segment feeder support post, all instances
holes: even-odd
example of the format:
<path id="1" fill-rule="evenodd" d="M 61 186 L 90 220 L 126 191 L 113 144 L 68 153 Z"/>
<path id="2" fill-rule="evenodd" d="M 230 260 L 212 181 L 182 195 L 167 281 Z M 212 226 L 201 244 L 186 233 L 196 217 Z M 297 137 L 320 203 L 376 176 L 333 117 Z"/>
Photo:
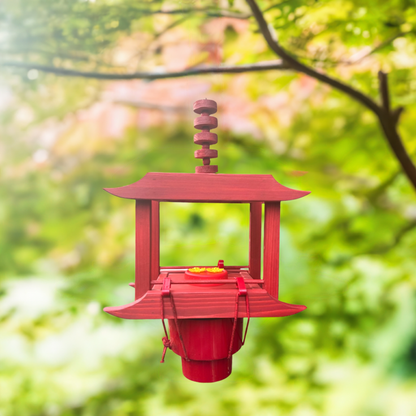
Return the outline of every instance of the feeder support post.
<path id="1" fill-rule="evenodd" d="M 136 241 L 135 256 L 136 260 L 135 283 L 135 298 L 136 300 L 142 297 L 151 287 L 151 246 L 152 210 L 152 200 L 136 200 Z"/>
<path id="2" fill-rule="evenodd" d="M 265 282 L 264 287 L 269 294 L 278 300 L 279 282 L 279 251 L 280 229 L 280 202 L 266 202 L 265 205 L 264 241 L 264 259 L 263 278 Z"/>
<path id="3" fill-rule="evenodd" d="M 261 232 L 262 222 L 262 202 L 254 202 L 250 204 L 250 211 L 249 246 L 249 270 L 250 274 L 253 279 L 261 279 L 261 238 L 262 230 Z"/>
<path id="4" fill-rule="evenodd" d="M 151 264 L 150 268 L 151 274 L 151 280 L 157 280 L 159 276 L 160 270 L 160 205 L 159 201 L 151 201 Z"/>

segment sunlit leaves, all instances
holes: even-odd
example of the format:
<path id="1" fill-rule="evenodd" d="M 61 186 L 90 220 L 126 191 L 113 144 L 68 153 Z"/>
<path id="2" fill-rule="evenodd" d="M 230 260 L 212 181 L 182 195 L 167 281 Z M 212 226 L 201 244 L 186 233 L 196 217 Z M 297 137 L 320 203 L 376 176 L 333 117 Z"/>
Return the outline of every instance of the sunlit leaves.
<path id="1" fill-rule="evenodd" d="M 182 81 L 108 83 L 5 69 L 1 92 L 0 237 L 0 324 L 0 410 L 6 415 L 148 415 L 168 414 L 203 415 L 413 415 L 415 366 L 414 341 L 416 214 L 414 195 L 370 113 L 346 96 L 295 72 L 277 71 L 187 79 Z M 251 320 L 247 345 L 235 356 L 233 375 L 221 383 L 201 387 L 182 378 L 179 358 L 169 351 L 165 366 L 159 364 L 162 347 L 160 322 L 123 321 L 100 313 L 103 306 L 130 303 L 134 292 L 127 284 L 134 279 L 134 213 L 132 201 L 112 197 L 101 189 L 134 183 L 149 171 L 192 172 L 195 166 L 191 106 L 202 95 L 219 101 L 219 172 L 271 174 L 285 186 L 313 191 L 307 198 L 282 204 L 280 291 L 283 301 L 308 305 L 306 312 L 290 318 Z M 49 1 L 3 2 L 0 23 L 8 35 L 1 35 L 3 59 L 28 60 L 86 70 L 125 71 L 140 69 L 163 71 L 200 64 L 256 62 L 275 58 L 258 32 L 253 19 L 220 19 L 207 13 L 248 13 L 244 1 L 226 2 Z M 415 156 L 415 142 L 414 5 L 403 1 L 363 2 L 316 1 L 312 2 L 259 2 L 283 46 L 312 66 L 325 70 L 378 99 L 377 70 L 389 70 L 393 105 L 406 105 L 399 125 L 407 148 Z M 247 262 L 248 206 L 162 204 L 162 264 L 188 263 Z M 206 8 L 205 12 L 152 15 L 156 11 Z"/>

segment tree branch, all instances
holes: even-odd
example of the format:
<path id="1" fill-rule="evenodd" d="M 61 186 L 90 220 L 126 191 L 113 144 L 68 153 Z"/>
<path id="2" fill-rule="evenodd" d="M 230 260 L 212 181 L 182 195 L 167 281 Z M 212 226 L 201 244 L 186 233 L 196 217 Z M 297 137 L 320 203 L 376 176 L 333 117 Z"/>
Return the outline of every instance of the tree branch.
<path id="1" fill-rule="evenodd" d="M 121 99 L 116 99 L 111 101 L 116 104 L 126 105 L 130 107 L 162 111 L 167 112 L 173 112 L 184 113 L 189 112 L 189 107 L 173 106 L 168 106 L 162 105 L 146 102 L 133 100 Z"/>
<path id="2" fill-rule="evenodd" d="M 380 97 L 381 95 L 382 106 L 385 111 L 389 113 L 390 111 L 390 101 L 388 87 L 387 78 L 387 74 L 381 71 L 378 72 L 379 83 Z"/>
<path id="3" fill-rule="evenodd" d="M 378 106 L 371 98 L 338 80 L 315 70 L 305 65 L 298 61 L 286 52 L 280 45 L 274 35 L 270 30 L 268 25 L 264 17 L 255 0 L 246 0 L 251 9 L 254 16 L 257 21 L 260 31 L 271 49 L 290 67 L 299 72 L 304 73 L 333 87 L 346 93 L 374 112 L 378 112 Z"/>
<path id="4" fill-rule="evenodd" d="M 395 127 L 397 125 L 400 116 L 404 110 L 404 107 L 400 106 L 393 110 L 391 109 L 390 104 L 390 96 L 388 86 L 388 74 L 382 71 L 378 72 L 380 94 L 382 107 L 387 114 L 389 118 L 391 118 Z"/>
<path id="5" fill-rule="evenodd" d="M 340 61 L 339 64 L 349 65 L 353 65 L 363 60 L 387 46 L 391 44 L 393 41 L 399 37 L 408 35 L 412 31 L 407 31 L 409 32 L 401 32 L 397 33 L 388 39 L 380 43 L 372 49 L 371 49 L 363 55 L 359 56 L 355 59 L 350 59 L 353 57 L 351 57 L 346 61 Z"/>
<path id="6" fill-rule="evenodd" d="M 348 66 L 355 65 L 360 62 L 392 43 L 396 38 L 407 35 L 414 32 L 410 31 L 407 32 L 401 32 L 397 33 L 393 36 L 386 40 L 380 43 L 373 48 L 371 48 L 368 46 L 359 51 L 355 53 L 346 60 L 341 59 L 336 61 L 326 59 L 324 60 L 317 58 L 295 54 L 291 55 L 297 59 L 302 58 L 300 59 L 306 60 L 313 63 L 318 63 L 322 64 L 326 68 L 330 67 L 343 66 Z"/>
<path id="7" fill-rule="evenodd" d="M 392 111 L 390 107 L 390 103 L 387 74 L 381 71 L 378 72 L 379 81 L 379 85 L 381 100 L 380 112 L 376 114 L 378 118 L 386 138 L 392 150 L 406 175 L 416 189 L 416 168 L 411 159 L 404 146 L 400 136 L 397 130 L 397 125 L 400 115 L 404 111 L 403 107 L 399 107 Z"/>
<path id="8" fill-rule="evenodd" d="M 89 78 L 104 80 L 124 80 L 141 79 L 152 80 L 183 77 L 204 74 L 227 73 L 240 73 L 257 71 L 278 70 L 285 70 L 291 68 L 280 60 L 275 60 L 251 64 L 235 65 L 205 66 L 199 66 L 187 70 L 175 72 L 146 72 L 120 73 L 109 73 L 82 71 L 69 69 L 26 62 L 10 61 L 0 62 L 0 66 L 5 67 L 21 68 L 28 70 L 35 69 L 43 72 L 50 73 L 60 76 L 67 76 Z"/>
<path id="9" fill-rule="evenodd" d="M 408 223 L 402 228 L 398 232 L 390 243 L 381 245 L 375 247 L 362 254 L 382 254 L 390 252 L 393 249 L 400 244 L 401 240 L 410 232 L 416 228 L 416 221 L 414 220 Z"/>
<path id="10" fill-rule="evenodd" d="M 211 8 L 199 8 L 194 9 L 190 8 L 188 9 L 184 9 L 162 10 L 139 10 L 135 11 L 144 15 L 166 14 L 169 15 L 183 14 L 196 13 L 203 13 L 209 17 L 226 17 L 240 19 L 247 19 L 252 16 L 249 14 L 243 14 L 220 9 L 219 11 L 216 11 Z"/>
<path id="11" fill-rule="evenodd" d="M 269 46 L 288 66 L 297 71 L 303 73 L 321 81 L 345 93 L 372 111 L 377 117 L 384 133 L 384 135 L 401 167 L 408 179 L 416 190 L 416 168 L 406 150 L 397 129 L 397 122 L 403 109 L 390 110 L 389 96 L 387 82 L 387 76 L 384 74 L 379 74 L 382 102 L 381 106 L 368 96 L 348 85 L 325 74 L 318 72 L 312 68 L 303 64 L 287 53 L 280 45 L 275 37 L 274 32 L 272 33 L 264 17 L 255 0 L 246 0 L 251 9 L 263 36 Z"/>
<path id="12" fill-rule="evenodd" d="M 402 106 L 391 111 L 386 73 L 379 74 L 382 105 L 378 104 L 371 98 L 360 91 L 338 80 L 320 72 L 300 62 L 281 47 L 267 23 L 255 0 L 246 0 L 251 9 L 263 36 L 269 46 L 281 60 L 263 62 L 246 65 L 198 66 L 184 71 L 160 73 L 150 72 L 136 72 L 124 74 L 120 73 L 108 73 L 74 70 L 32 63 L 7 61 L 0 62 L 0 66 L 27 69 L 35 69 L 60 76 L 68 76 L 90 78 L 105 80 L 124 80 L 141 79 L 152 80 L 174 78 L 205 74 L 224 73 L 239 73 L 259 71 L 292 69 L 310 76 L 345 93 L 369 109 L 377 116 L 385 137 L 408 179 L 416 190 L 416 168 L 406 150 L 397 129 L 397 123 L 403 110 Z M 202 11 L 202 9 L 183 9 L 168 11 L 148 11 L 149 14 L 163 13 L 168 14 L 181 14 L 193 11 Z"/>

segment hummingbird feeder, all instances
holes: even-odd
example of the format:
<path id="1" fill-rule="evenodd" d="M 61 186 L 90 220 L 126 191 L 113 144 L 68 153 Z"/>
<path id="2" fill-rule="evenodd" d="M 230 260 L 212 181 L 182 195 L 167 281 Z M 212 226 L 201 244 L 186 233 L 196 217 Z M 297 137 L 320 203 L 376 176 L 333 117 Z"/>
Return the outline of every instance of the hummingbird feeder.
<path id="1" fill-rule="evenodd" d="M 217 142 L 217 135 L 209 131 L 217 127 L 217 118 L 210 116 L 217 111 L 216 101 L 205 99 L 194 102 L 193 110 L 199 115 L 194 122 L 194 127 L 203 131 L 194 135 L 194 143 L 203 147 L 195 152 L 195 157 L 203 160 L 203 165 L 195 167 L 195 173 L 148 173 L 140 180 L 130 185 L 104 189 L 117 197 L 135 200 L 136 226 L 136 254 L 135 282 L 130 284 L 135 287 L 135 301 L 127 305 L 103 308 L 106 313 L 125 319 L 161 319 L 164 329 L 162 363 L 168 348 L 182 357 L 182 371 L 187 379 L 199 382 L 216 382 L 230 376 L 232 367 L 232 356 L 244 345 L 250 318 L 259 317 L 283 317 L 301 312 L 306 306 L 289 304 L 278 300 L 279 280 L 279 246 L 280 202 L 305 197 L 309 192 L 293 190 L 280 184 L 270 175 L 240 174 L 217 174 L 218 167 L 210 164 L 210 158 L 217 158 L 217 151 L 209 147 Z M 232 203 L 249 204 L 250 213 L 248 266 L 227 266 L 221 259 L 216 266 L 203 266 L 195 264 L 187 267 L 160 267 L 159 252 L 159 203 L 163 202 Z M 264 204 L 263 276 L 261 276 L 262 210 Z M 247 324 L 243 332 L 243 318 L 247 318 Z M 168 319 L 170 338 L 164 320 Z"/>

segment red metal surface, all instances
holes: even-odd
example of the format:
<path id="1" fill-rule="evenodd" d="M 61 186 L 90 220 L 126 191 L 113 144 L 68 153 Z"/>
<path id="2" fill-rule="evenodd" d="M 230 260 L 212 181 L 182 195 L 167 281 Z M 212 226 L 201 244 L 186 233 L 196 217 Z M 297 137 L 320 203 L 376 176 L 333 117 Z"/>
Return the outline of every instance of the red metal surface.
<path id="1" fill-rule="evenodd" d="M 161 292 L 162 297 L 170 296 L 171 280 L 167 277 L 166 276 L 163 280 L 161 291 L 162 293 Z"/>
<path id="2" fill-rule="evenodd" d="M 189 380 L 200 382 L 214 382 L 226 378 L 231 373 L 232 363 L 232 355 L 241 348 L 243 320 L 236 317 L 232 319 L 178 319 L 176 307 L 171 290 L 171 280 L 166 274 L 163 278 L 161 291 L 162 293 L 161 306 L 162 320 L 166 335 L 163 339 L 164 348 L 162 358 L 163 363 L 167 348 L 171 350 L 182 357 L 182 365 L 183 373 Z M 169 319 L 169 326 L 170 340 L 164 322 L 166 297 L 169 297 L 170 303 L 173 309 L 174 319 Z M 239 280 L 239 295 L 247 294 L 244 283 Z M 213 276 L 212 280 L 225 280 L 221 273 L 209 273 Z M 193 280 L 199 280 L 195 273 L 190 273 L 187 278 Z"/>
<path id="3" fill-rule="evenodd" d="M 200 287 L 209 287 L 218 286 L 218 283 L 210 283 L 218 280 L 228 280 L 228 272 L 225 270 L 219 273 L 202 272 L 198 273 L 194 273 L 187 269 L 184 274 L 184 278 L 191 281 L 198 281 Z M 205 283 L 207 281 L 212 281 L 209 283 Z M 189 282 L 194 283 L 196 282 Z"/>
<path id="4" fill-rule="evenodd" d="M 264 237 L 263 278 L 265 282 L 265 290 L 273 297 L 278 298 L 279 288 L 279 256 L 280 234 L 280 202 L 265 202 L 265 227 Z"/>
<path id="5" fill-rule="evenodd" d="M 237 282 L 237 287 L 239 294 L 245 296 L 248 294 L 247 289 L 244 278 L 240 276 L 235 278 Z"/>
<path id="6" fill-rule="evenodd" d="M 188 278 L 186 284 L 193 284 L 197 285 L 204 284 L 214 284 L 218 285 L 229 284 L 235 284 L 235 280 L 226 279 L 222 279 L 221 284 L 220 282 L 219 284 L 217 280 L 207 280 L 203 279 L 199 280 L 188 280 Z M 245 284 L 246 283 L 251 283 L 259 285 L 263 285 L 265 282 L 261 279 L 244 279 Z M 171 284 L 184 284 L 184 280 L 171 280 Z M 152 279 L 151 284 L 155 285 L 162 284 L 159 280 L 153 280 Z M 136 285 L 133 283 L 128 284 L 133 287 Z"/>
<path id="7" fill-rule="evenodd" d="M 151 267 L 151 279 L 157 279 L 159 275 L 160 271 L 160 212 L 159 201 L 152 201 L 151 206 Z"/>
<path id="8" fill-rule="evenodd" d="M 191 268 L 196 267 L 214 267 L 209 265 L 198 266 L 194 265 L 189 265 L 191 266 L 166 266 L 160 267 L 160 270 L 171 271 L 184 271 Z M 218 267 L 224 268 L 228 271 L 236 271 L 247 270 L 248 272 L 249 266 L 225 266 L 223 260 L 219 260 L 217 268 Z"/>
<path id="9" fill-rule="evenodd" d="M 221 280 L 228 279 L 228 273 L 225 269 L 221 272 L 217 273 L 206 272 L 196 273 L 191 272 L 189 269 L 185 271 L 184 275 L 185 279 L 198 280 L 198 281 L 207 280 Z"/>
<path id="10" fill-rule="evenodd" d="M 273 201 L 284 201 L 297 199 L 307 195 L 311 192 L 290 189 L 280 184 L 270 175 L 228 174 L 205 175 L 188 173 L 147 173 L 143 178 L 133 184 L 116 188 L 104 188 L 110 194 L 127 199 L 164 201 L 173 202 L 234 202 L 243 203 Z"/>
<path id="11" fill-rule="evenodd" d="M 194 143 L 202 145 L 202 149 L 193 152 L 195 157 L 203 160 L 203 166 L 197 166 L 195 169 L 195 173 L 216 173 L 218 170 L 218 166 L 214 165 L 210 165 L 210 159 L 219 157 L 216 149 L 210 149 L 210 145 L 217 143 L 217 135 L 213 133 L 210 133 L 210 130 L 215 128 L 218 126 L 218 122 L 216 118 L 209 115 L 217 112 L 217 105 L 215 101 L 205 99 L 203 100 L 199 100 L 195 102 L 193 108 L 195 113 L 199 114 L 201 115 L 194 120 L 194 127 L 202 131 L 201 133 L 197 133 L 194 137 Z"/>
<path id="12" fill-rule="evenodd" d="M 178 319 L 229 318 L 234 317 L 235 305 L 235 297 L 237 290 L 237 283 L 234 277 L 240 276 L 246 280 L 253 280 L 247 271 L 229 271 L 229 278 L 234 284 L 223 284 L 212 287 L 201 287 L 197 284 L 190 284 L 184 277 L 184 270 L 174 272 L 162 272 L 158 280 L 162 282 L 164 277 L 169 276 L 175 283 L 171 285 L 171 292 L 175 300 Z M 270 296 L 258 283 L 245 283 L 250 301 L 250 317 L 280 317 L 293 315 L 307 308 L 301 305 L 288 304 Z M 161 319 L 160 307 L 161 285 L 153 285 L 152 289 L 147 292 L 142 298 L 123 306 L 105 308 L 104 310 L 111 315 L 126 319 Z M 166 302 L 165 311 L 165 317 L 172 320 L 174 315 L 170 305 Z M 245 305 L 241 302 L 238 309 L 238 317 L 247 317 Z M 183 285 L 177 282 L 183 281 Z"/>
<path id="13" fill-rule="evenodd" d="M 172 351 L 182 357 L 182 366 L 183 374 L 190 380 L 201 382 L 213 382 L 221 380 L 227 377 L 231 372 L 231 366 L 232 358 L 228 359 L 228 355 L 233 327 L 233 318 L 226 319 L 199 319 L 179 320 L 179 327 L 185 346 L 189 361 L 185 360 L 178 333 L 174 324 L 173 320 L 169 320 L 169 329 L 171 337 L 172 347 Z M 237 324 L 237 336 L 233 339 L 232 354 L 236 353 L 241 347 L 243 319 L 239 318 Z"/>
<path id="14" fill-rule="evenodd" d="M 136 270 L 134 287 L 136 300 L 126 305 L 104 308 L 107 313 L 125 319 L 162 319 L 164 329 L 162 363 L 168 348 L 181 356 L 184 376 L 191 380 L 201 382 L 215 382 L 228 377 L 232 368 L 232 355 L 244 345 L 250 317 L 283 317 L 301 312 L 306 306 L 288 304 L 278 300 L 279 278 L 279 250 L 280 202 L 301 198 L 309 193 L 288 188 L 280 184 L 270 175 L 241 175 L 209 174 L 217 172 L 217 166 L 210 165 L 210 158 L 217 157 L 217 151 L 208 147 L 217 142 L 217 135 L 208 131 L 217 126 L 217 119 L 209 115 L 216 113 L 216 103 L 210 100 L 198 100 L 193 107 L 199 115 L 194 122 L 195 127 L 204 131 L 194 135 L 194 142 L 203 148 L 195 152 L 195 158 L 202 158 L 204 164 L 195 169 L 199 175 L 182 173 L 148 173 L 140 180 L 128 186 L 105 189 L 110 193 L 119 197 L 136 200 Z M 159 201 L 184 202 L 229 202 L 250 204 L 250 217 L 249 266 L 225 266 L 221 259 L 217 267 L 226 269 L 221 273 L 194 273 L 186 271 L 189 267 L 160 267 L 159 240 Z M 262 204 L 265 205 L 263 266 L 263 280 L 261 280 Z M 248 318 L 246 327 L 243 335 L 243 318 Z M 168 319 L 169 334 L 164 319 Z"/>
<path id="15" fill-rule="evenodd" d="M 251 276 L 255 279 L 261 279 L 261 247 L 262 225 L 262 203 L 255 202 L 250 204 L 250 215 L 249 238 L 249 271 Z"/>
<path id="16" fill-rule="evenodd" d="M 135 287 L 135 299 L 139 299 L 150 289 L 151 253 L 151 201 L 141 200 L 136 200 L 136 248 Z"/>

